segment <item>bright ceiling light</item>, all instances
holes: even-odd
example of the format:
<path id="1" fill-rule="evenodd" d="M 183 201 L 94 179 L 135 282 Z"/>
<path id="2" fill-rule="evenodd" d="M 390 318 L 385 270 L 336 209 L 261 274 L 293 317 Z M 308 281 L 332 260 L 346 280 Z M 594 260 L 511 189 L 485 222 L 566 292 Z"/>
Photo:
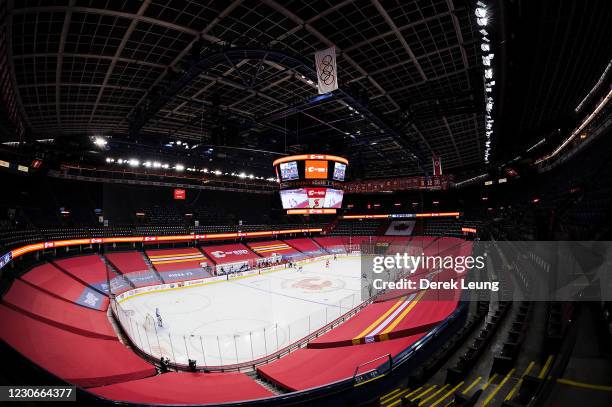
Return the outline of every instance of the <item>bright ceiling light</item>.
<path id="1" fill-rule="evenodd" d="M 107 140 L 103 137 L 94 137 L 93 142 L 97 147 L 102 148 L 106 146 L 107 144 Z"/>
<path id="2" fill-rule="evenodd" d="M 479 7 L 475 9 L 475 15 L 479 18 L 486 18 L 487 16 L 487 12 L 485 8 Z"/>
<path id="3" fill-rule="evenodd" d="M 130 166 L 135 167 L 139 166 L 140 164 L 139 160 L 135 159 L 130 159 L 128 162 L 128 163 Z"/>
<path id="4" fill-rule="evenodd" d="M 180 164 L 177 164 L 175 167 L 176 171 L 183 171 L 185 169 L 184 165 Z"/>

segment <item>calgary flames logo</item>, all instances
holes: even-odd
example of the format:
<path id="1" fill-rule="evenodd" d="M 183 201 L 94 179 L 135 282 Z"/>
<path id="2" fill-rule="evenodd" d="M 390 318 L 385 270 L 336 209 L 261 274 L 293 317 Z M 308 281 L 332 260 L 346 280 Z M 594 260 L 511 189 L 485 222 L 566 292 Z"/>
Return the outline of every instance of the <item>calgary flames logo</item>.
<path id="1" fill-rule="evenodd" d="M 307 278 L 299 281 L 293 284 L 292 287 L 295 288 L 308 290 L 315 291 L 319 291 L 332 286 L 332 282 L 328 280 L 321 280 L 317 278 Z"/>

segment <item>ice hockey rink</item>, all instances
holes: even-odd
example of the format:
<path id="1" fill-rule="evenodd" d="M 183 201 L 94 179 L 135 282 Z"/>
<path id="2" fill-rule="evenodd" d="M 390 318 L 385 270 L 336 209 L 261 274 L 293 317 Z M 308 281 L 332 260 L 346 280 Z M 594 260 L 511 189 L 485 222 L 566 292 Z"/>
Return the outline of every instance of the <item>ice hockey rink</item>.
<path id="1" fill-rule="evenodd" d="M 152 292 L 138 295 L 121 302 L 120 307 L 129 317 L 131 327 L 125 327 L 134 342 L 143 352 L 158 358 L 163 356 L 178 364 L 187 364 L 189 359 L 196 360 L 198 366 L 220 366 L 252 361 L 273 353 L 295 342 L 332 321 L 359 304 L 361 300 L 360 277 L 360 256 L 343 256 L 331 261 L 328 269 L 323 258 L 303 265 L 303 270 L 288 268 L 202 285 L 172 290 Z M 156 313 L 158 308 L 163 323 L 161 327 L 151 322 Z"/>

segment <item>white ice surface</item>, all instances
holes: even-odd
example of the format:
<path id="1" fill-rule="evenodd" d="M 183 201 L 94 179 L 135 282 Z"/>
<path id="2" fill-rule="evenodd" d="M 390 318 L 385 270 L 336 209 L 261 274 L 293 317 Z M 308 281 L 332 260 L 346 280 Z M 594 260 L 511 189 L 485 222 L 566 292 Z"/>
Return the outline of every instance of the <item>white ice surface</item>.
<path id="1" fill-rule="evenodd" d="M 162 292 L 155 292 L 133 297 L 122 303 L 121 308 L 130 314 L 132 327 L 125 329 L 131 334 L 133 342 L 145 352 L 156 357 L 165 356 L 178 363 L 186 364 L 188 358 L 196 359 L 198 366 L 215 366 L 246 362 L 271 354 L 293 343 L 326 324 L 360 303 L 360 257 L 340 257 L 330 261 L 330 267 L 326 268 L 323 260 L 304 264 L 302 273 L 293 268 L 212 284 Z M 143 329 L 147 314 L 155 316 L 155 308 L 159 308 L 163 321 L 163 327 L 157 327 L 156 332 Z"/>

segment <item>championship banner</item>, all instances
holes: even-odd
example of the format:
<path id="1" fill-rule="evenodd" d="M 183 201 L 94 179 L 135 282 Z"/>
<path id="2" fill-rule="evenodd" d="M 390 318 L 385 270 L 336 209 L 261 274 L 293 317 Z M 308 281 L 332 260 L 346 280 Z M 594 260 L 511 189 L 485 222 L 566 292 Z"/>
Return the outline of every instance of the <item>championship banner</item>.
<path id="1" fill-rule="evenodd" d="M 317 71 L 318 85 L 318 94 L 325 94 L 338 89 L 335 46 L 327 49 L 319 51 L 315 53 L 315 62 Z"/>
<path id="2" fill-rule="evenodd" d="M 440 157 L 436 156 L 434 156 L 432 157 L 433 165 L 433 175 L 436 176 L 441 176 L 442 174 L 441 160 Z"/>

